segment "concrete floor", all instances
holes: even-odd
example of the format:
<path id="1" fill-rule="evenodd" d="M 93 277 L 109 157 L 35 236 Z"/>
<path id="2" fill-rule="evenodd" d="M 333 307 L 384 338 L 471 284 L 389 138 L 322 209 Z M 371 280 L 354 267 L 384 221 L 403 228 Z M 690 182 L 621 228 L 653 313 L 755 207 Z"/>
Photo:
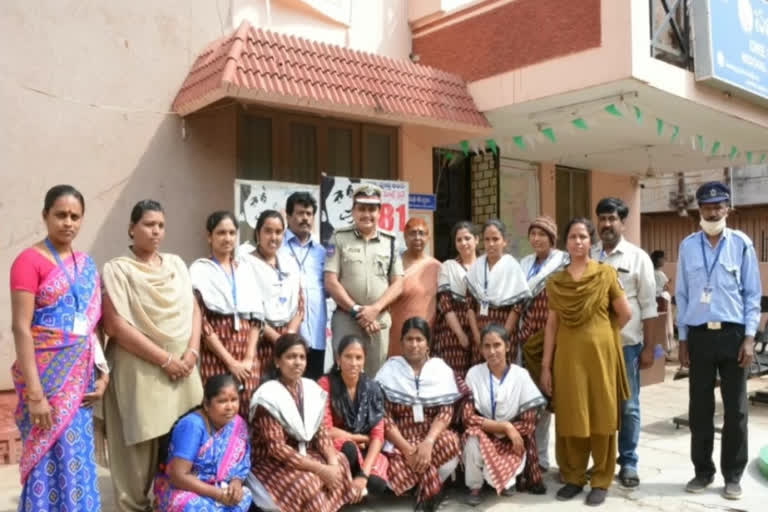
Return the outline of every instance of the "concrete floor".
<path id="1" fill-rule="evenodd" d="M 689 456 L 689 432 L 686 428 L 676 429 L 671 419 L 687 411 L 687 380 L 671 381 L 674 367 L 667 366 L 667 378 L 664 383 L 643 388 L 641 393 L 642 429 L 639 448 L 641 485 L 635 492 L 627 492 L 614 485 L 602 510 L 619 511 L 704 511 L 755 512 L 768 510 L 768 481 L 760 475 L 755 458 L 760 448 L 768 443 L 768 405 L 750 405 L 749 434 L 750 462 L 742 482 L 745 497 L 739 501 L 725 501 L 719 494 L 723 484 L 719 476 L 713 486 L 704 493 L 696 495 L 684 493 L 683 484 L 693 476 Z M 583 510 L 583 499 L 578 498 L 566 504 L 555 500 L 554 494 L 558 487 L 555 470 L 545 476 L 549 490 L 546 496 L 535 496 L 524 494 L 502 499 L 488 495 L 486 502 L 475 510 L 493 512 L 509 510 L 511 506 L 518 510 L 556 511 Z M 14 466 L 0 466 L 0 512 L 10 512 L 16 510 L 20 488 L 18 481 L 18 468 Z M 368 511 L 408 511 L 413 509 L 408 498 L 394 498 L 357 507 L 349 507 L 344 510 L 359 512 Z M 100 481 L 104 506 L 102 510 L 109 512 L 115 511 L 108 470 L 100 470 Z M 473 510 L 461 502 L 462 496 L 451 492 L 439 510 L 447 512 Z M 749 380 L 749 390 L 768 389 L 768 377 Z M 716 442 L 715 461 L 719 461 L 719 442 Z M 718 411 L 722 408 L 718 397 Z"/>

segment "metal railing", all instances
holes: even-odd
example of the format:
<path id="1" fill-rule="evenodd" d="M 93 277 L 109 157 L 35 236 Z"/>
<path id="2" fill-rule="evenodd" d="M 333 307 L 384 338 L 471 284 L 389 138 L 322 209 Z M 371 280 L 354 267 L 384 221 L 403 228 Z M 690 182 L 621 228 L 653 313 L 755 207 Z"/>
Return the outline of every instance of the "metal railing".
<path id="1" fill-rule="evenodd" d="M 651 28 L 650 41 L 651 56 L 677 66 L 692 70 L 693 66 L 692 31 L 692 27 L 690 15 L 689 0 L 650 0 L 650 24 Z"/>

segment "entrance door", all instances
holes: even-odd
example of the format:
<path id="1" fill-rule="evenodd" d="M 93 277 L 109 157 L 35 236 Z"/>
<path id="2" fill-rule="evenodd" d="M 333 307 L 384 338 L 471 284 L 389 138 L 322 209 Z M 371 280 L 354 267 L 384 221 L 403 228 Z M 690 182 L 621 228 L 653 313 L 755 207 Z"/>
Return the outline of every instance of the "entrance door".
<path id="1" fill-rule="evenodd" d="M 590 173 L 586 170 L 557 166 L 556 171 L 556 221 L 560 231 L 564 230 L 569 221 L 575 217 L 591 218 L 590 205 Z"/>
<path id="2" fill-rule="evenodd" d="M 432 237 L 434 246 L 434 257 L 441 261 L 457 256 L 454 242 L 450 236 L 453 225 L 457 222 L 471 220 L 471 159 L 458 156 L 447 163 L 438 150 L 433 150 L 433 180 L 437 202 L 437 208 L 434 215 L 434 232 Z"/>
<path id="3" fill-rule="evenodd" d="M 507 252 L 519 259 L 533 251 L 528 241 L 527 231 L 531 222 L 539 213 L 539 192 L 538 167 L 528 162 L 509 158 L 500 157 L 499 162 L 499 191 L 499 218 L 507 226 L 508 234 Z"/>

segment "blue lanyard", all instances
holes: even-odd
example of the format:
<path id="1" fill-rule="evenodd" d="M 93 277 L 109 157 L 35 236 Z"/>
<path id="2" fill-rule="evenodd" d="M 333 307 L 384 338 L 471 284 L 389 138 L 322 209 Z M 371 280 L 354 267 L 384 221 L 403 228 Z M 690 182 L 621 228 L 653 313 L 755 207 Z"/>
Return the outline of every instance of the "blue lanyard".
<path id="1" fill-rule="evenodd" d="M 540 271 L 547 263 L 551 258 L 554 253 L 552 250 L 546 259 L 543 263 L 538 263 L 538 259 L 534 259 L 534 263 L 528 273 L 527 278 L 529 281 L 533 277 L 537 275 Z"/>
<path id="2" fill-rule="evenodd" d="M 304 265 L 308 256 L 311 251 L 311 248 L 308 242 L 307 246 L 306 251 L 302 260 L 300 261 L 298 257 L 293 248 L 293 244 L 289 240 L 288 245 L 290 250 L 294 258 L 298 265 L 301 272 L 305 271 L 304 270 Z"/>
<path id="3" fill-rule="evenodd" d="M 418 396 L 420 388 L 420 376 L 416 377 L 414 377 L 414 380 L 416 388 L 416 392 L 417 396 Z"/>
<path id="4" fill-rule="evenodd" d="M 721 239 L 718 243 L 715 253 L 714 259 L 711 266 L 707 265 L 707 261 L 705 247 L 704 234 L 702 233 L 700 241 L 702 256 L 703 263 L 704 263 L 707 276 L 707 287 L 710 287 L 711 280 L 711 276 L 718 261 L 723 247 L 725 243 L 724 237 L 721 237 Z"/>
<path id="5" fill-rule="evenodd" d="M 484 291 L 486 299 L 487 299 L 488 291 L 488 280 L 489 264 L 486 256 L 486 259 L 484 269 Z"/>
<path id="6" fill-rule="evenodd" d="M 261 252 L 257 246 L 256 252 L 257 256 L 276 272 L 279 281 L 282 283 L 284 275 L 280 269 L 279 258 L 277 254 L 275 256 L 275 266 L 270 265 L 266 260 L 261 254 Z"/>
<path id="7" fill-rule="evenodd" d="M 45 242 L 46 246 L 52 254 L 58 266 L 62 271 L 66 277 L 70 286 L 70 291 L 74 298 L 75 302 L 75 311 L 79 313 L 80 312 L 78 291 L 77 292 L 76 283 L 78 276 L 78 272 L 77 263 L 74 251 L 72 251 L 72 256 L 74 267 L 74 276 L 70 276 L 58 252 L 55 248 L 50 240 L 46 237 Z"/>
<path id="8" fill-rule="evenodd" d="M 490 394 L 492 414 L 492 419 L 495 420 L 496 416 L 496 407 L 497 403 L 495 399 L 494 392 L 493 378 L 493 374 L 489 367 L 489 378 Z M 500 380 L 500 385 L 502 385 L 510 369 L 510 366 L 507 366 Z"/>
<path id="9" fill-rule="evenodd" d="M 232 271 L 231 275 L 227 273 L 223 265 L 219 262 L 215 256 L 211 256 L 212 261 L 216 263 L 225 275 L 231 284 L 231 291 L 233 300 L 234 308 L 235 315 L 237 315 L 237 292 L 236 283 L 234 262 L 231 261 L 230 263 Z"/>

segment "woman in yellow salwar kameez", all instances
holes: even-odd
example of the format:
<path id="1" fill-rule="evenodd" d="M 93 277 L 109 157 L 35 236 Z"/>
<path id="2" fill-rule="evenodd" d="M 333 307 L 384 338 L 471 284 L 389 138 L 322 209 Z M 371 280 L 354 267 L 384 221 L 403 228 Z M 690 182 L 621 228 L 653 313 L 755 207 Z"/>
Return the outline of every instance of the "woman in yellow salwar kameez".
<path id="1" fill-rule="evenodd" d="M 571 221 L 565 230 L 566 248 L 570 256 L 570 264 L 548 280 L 547 287 L 550 308 L 546 326 L 541 381 L 542 390 L 553 398 L 556 421 L 556 455 L 565 484 L 557 493 L 557 499 L 568 500 L 580 493 L 587 482 L 586 470 L 590 455 L 594 461 L 590 492 L 585 503 L 593 506 L 602 504 L 613 479 L 617 454 L 616 433 L 619 427 L 619 406 L 628 396 L 628 386 L 619 331 L 631 318 L 630 307 L 613 268 L 590 259 L 590 249 L 595 237 L 595 231 L 589 219 L 578 218 Z"/>

